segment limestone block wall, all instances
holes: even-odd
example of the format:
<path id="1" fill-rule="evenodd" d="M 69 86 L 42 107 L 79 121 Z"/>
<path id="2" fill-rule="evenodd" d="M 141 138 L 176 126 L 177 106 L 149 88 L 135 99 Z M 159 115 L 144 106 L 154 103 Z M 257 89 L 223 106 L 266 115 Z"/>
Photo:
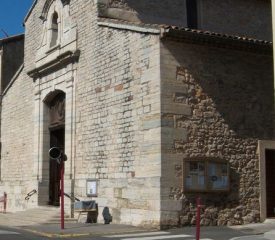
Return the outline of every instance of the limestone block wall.
<path id="1" fill-rule="evenodd" d="M 26 72 L 28 72 L 33 69 L 35 68 L 35 57 L 39 48 L 41 45 L 43 38 L 43 22 L 40 18 L 45 1 L 38 0 L 36 4 L 29 17 L 25 23 L 25 41 L 24 60 L 24 64 Z M 31 78 L 28 79 L 32 80 Z"/>
<path id="2" fill-rule="evenodd" d="M 217 0 L 198 0 L 199 27 L 200 29 L 229 34 L 249 37 L 259 39 L 265 40 L 272 41 L 272 24 L 271 5 L 271 1 L 267 1 L 255 0 L 251 1 L 241 0 L 225 0 L 221 1 Z"/>
<path id="3" fill-rule="evenodd" d="M 0 189 L 8 193 L 8 211 L 12 211 L 21 210 L 31 206 L 36 202 L 36 195 L 28 201 L 24 199 L 27 193 L 36 188 L 36 176 L 33 170 L 33 127 L 33 108 L 32 81 L 29 81 L 24 69 L 18 77 L 4 94 L 2 99 L 1 132 L 1 143 L 2 147 L 1 152 L 1 176 Z"/>
<path id="4" fill-rule="evenodd" d="M 196 197 L 200 196 L 205 207 L 202 215 L 201 225 L 233 225 L 260 221 L 259 194 L 259 163 L 257 149 L 258 139 L 271 139 L 273 133 L 272 120 L 274 113 L 272 106 L 273 85 L 272 74 L 272 56 L 266 56 L 252 53 L 198 45 L 163 41 L 161 45 L 161 102 L 162 124 L 162 153 L 161 203 L 163 225 L 187 225 L 195 223 L 195 207 Z M 229 162 L 230 171 L 230 190 L 226 192 L 191 192 L 184 191 L 185 161 L 196 158 L 215 158 Z"/>
<path id="5" fill-rule="evenodd" d="M 28 202 L 25 199 L 26 194 L 34 189 L 38 190 L 37 173 L 34 160 L 38 157 L 33 155 L 34 151 L 34 131 L 33 127 L 36 120 L 34 117 L 34 97 L 33 80 L 26 73 L 35 66 L 34 58 L 41 39 L 41 34 L 42 28 L 40 28 L 41 21 L 39 15 L 43 6 L 43 1 L 38 1 L 36 6 L 33 10 L 31 16 L 25 24 L 24 62 L 24 68 L 12 83 L 6 88 L 2 99 L 1 128 L 1 140 L 2 144 L 1 153 L 1 173 L 0 190 L 8 193 L 8 203 L 7 205 L 8 211 L 16 211 L 37 206 L 38 195 L 36 193 Z"/>
<path id="6" fill-rule="evenodd" d="M 97 11 L 97 5 L 86 0 L 84 5 L 80 6 L 77 2 L 71 2 L 71 12 L 77 22 L 78 30 L 78 46 L 81 52 L 78 66 L 76 88 L 76 142 L 75 177 L 75 195 L 83 199 L 91 199 L 86 197 L 86 179 L 98 179 L 98 197 L 94 198 L 99 204 L 99 220 L 102 221 L 102 209 L 106 206 L 110 208 L 114 222 L 138 225 L 158 225 L 160 217 L 160 158 L 160 101 L 159 41 L 158 36 L 136 32 L 98 26 Z"/>

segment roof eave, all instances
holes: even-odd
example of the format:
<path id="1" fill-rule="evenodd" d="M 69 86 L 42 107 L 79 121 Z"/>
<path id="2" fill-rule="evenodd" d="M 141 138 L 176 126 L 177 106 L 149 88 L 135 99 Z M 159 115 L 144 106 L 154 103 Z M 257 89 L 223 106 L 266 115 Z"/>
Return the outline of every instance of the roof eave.
<path id="1" fill-rule="evenodd" d="M 248 39 L 239 37 L 229 36 L 224 36 L 220 34 L 211 34 L 211 33 L 188 30 L 177 29 L 169 28 L 163 28 L 161 39 L 163 40 L 167 39 L 170 40 L 183 42 L 190 43 L 194 43 L 202 45 L 210 45 L 216 47 L 228 48 L 238 50 L 248 51 L 260 53 L 270 55 L 272 55 L 273 46 L 272 48 L 272 42 L 265 41 L 253 39 Z"/>

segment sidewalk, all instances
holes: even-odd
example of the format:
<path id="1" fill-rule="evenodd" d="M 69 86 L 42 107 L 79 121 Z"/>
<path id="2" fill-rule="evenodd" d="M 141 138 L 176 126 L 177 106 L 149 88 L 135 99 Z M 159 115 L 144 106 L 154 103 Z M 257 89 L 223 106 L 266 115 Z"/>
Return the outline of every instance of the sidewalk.
<path id="1" fill-rule="evenodd" d="M 110 224 L 97 223 L 97 224 L 82 223 L 78 223 L 69 219 L 65 219 L 65 229 L 61 230 L 59 214 L 59 210 L 50 208 L 39 208 L 35 209 L 31 209 L 27 211 L 23 211 L 14 213 L 0 214 L 0 226 L 2 226 L 20 229 L 34 233 L 38 235 L 47 237 L 51 238 L 58 237 L 56 238 L 63 237 L 92 236 L 115 234 L 125 232 L 125 233 L 140 232 L 148 231 L 148 229 L 126 225 Z"/>
<path id="2" fill-rule="evenodd" d="M 275 230 L 271 230 L 273 231 L 270 231 L 264 234 L 264 236 L 266 239 L 273 240 L 275 239 Z"/>
<path id="3" fill-rule="evenodd" d="M 19 213 L 15 214 L 6 214 L 0 215 L 0 225 L 20 229 L 34 233 L 38 235 L 50 238 L 76 237 L 81 236 L 92 236 L 113 235 L 127 233 L 136 233 L 152 231 L 157 231 L 160 229 L 147 229 L 140 227 L 136 227 L 127 225 L 115 224 L 111 223 L 106 225 L 101 223 L 94 224 L 90 224 L 70 222 L 65 222 L 65 229 L 61 231 L 60 223 L 52 223 L 38 222 L 32 218 L 32 214 L 28 216 L 29 220 L 20 218 L 21 215 Z M 237 231 L 245 235 L 264 235 L 266 239 L 275 240 L 275 219 L 273 220 L 268 220 L 263 223 L 251 224 L 235 226 L 225 227 L 221 227 L 223 228 L 232 229 L 233 231 Z M 189 230 L 187 226 L 184 230 Z M 221 228 L 218 226 L 217 230 Z M 41 213 L 40 218 L 41 220 Z"/>
<path id="4" fill-rule="evenodd" d="M 273 220 L 267 220 L 263 223 L 250 224 L 237 226 L 232 226 L 229 228 L 236 230 L 243 231 L 241 232 L 246 232 L 250 234 L 256 234 L 254 235 L 263 234 L 265 238 L 266 239 L 271 240 L 275 240 L 275 219 L 271 219 Z"/>
<path id="5" fill-rule="evenodd" d="M 74 223 L 65 223 L 65 229 L 62 231 L 59 224 L 48 224 L 19 227 L 23 230 L 27 231 L 46 237 L 50 238 L 59 237 L 57 238 L 64 237 L 69 237 L 90 236 L 94 236 L 111 235 L 123 233 L 148 232 L 148 229 L 126 225 L 110 224 L 102 224 L 98 223 L 96 224 Z"/>
<path id="6" fill-rule="evenodd" d="M 67 223 L 64 230 L 61 230 L 59 224 L 46 224 L 21 227 L 21 229 L 46 237 L 52 238 L 57 237 L 68 237 L 89 236 L 93 236 L 112 235 L 125 233 L 148 232 L 148 230 L 140 227 L 136 227 L 127 225 L 109 224 L 105 225 L 100 223 L 96 224 L 72 223 Z M 271 240 L 275 240 L 275 221 L 266 221 L 268 222 L 254 224 L 250 224 L 238 226 L 227 227 L 233 230 L 241 232 L 248 235 L 255 235 L 264 234 L 265 238 Z M 155 231 L 158 229 L 151 229 L 150 231 Z"/>

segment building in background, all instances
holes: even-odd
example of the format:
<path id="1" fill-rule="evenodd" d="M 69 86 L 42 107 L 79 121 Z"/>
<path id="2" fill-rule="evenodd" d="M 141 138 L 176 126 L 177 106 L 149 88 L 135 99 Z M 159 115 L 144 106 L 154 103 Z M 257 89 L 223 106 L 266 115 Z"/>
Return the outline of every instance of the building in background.
<path id="1" fill-rule="evenodd" d="M 5 38 L 0 40 L 0 75 L 1 93 L 5 90 L 12 79 L 22 64 L 23 63 L 24 53 L 24 34 Z"/>
<path id="2" fill-rule="evenodd" d="M 49 160 L 48 151 L 53 145 L 63 148 L 68 158 L 65 169 L 65 192 L 74 197 L 97 200 L 101 212 L 106 205 L 110 209 L 114 222 L 146 226 L 169 226 L 194 224 L 196 198 L 200 196 L 205 206 L 201 224 L 206 225 L 232 225 L 255 222 L 274 216 L 275 198 L 273 182 L 275 159 L 273 90 L 271 5 L 269 1 L 223 0 L 185 0 L 138 0 L 77 0 L 36 0 L 25 19 L 25 29 L 24 59 L 22 66 L 2 93 L 1 132 L 1 177 L 0 190 L 6 191 L 9 197 L 8 210 L 13 211 L 48 205 L 59 205 L 59 167 L 55 162 Z M 70 199 L 66 199 L 67 212 L 74 214 Z M 37 193 L 25 201 L 26 194 L 34 189 Z"/>

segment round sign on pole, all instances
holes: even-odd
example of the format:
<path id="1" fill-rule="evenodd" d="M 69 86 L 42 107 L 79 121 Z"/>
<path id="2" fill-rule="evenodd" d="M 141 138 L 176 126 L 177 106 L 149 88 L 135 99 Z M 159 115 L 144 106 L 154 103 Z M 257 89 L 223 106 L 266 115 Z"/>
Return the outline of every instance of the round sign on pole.
<path id="1" fill-rule="evenodd" d="M 61 157 L 61 150 L 57 147 L 53 147 L 49 150 L 49 154 L 50 158 L 54 159 L 55 160 L 60 159 Z"/>

